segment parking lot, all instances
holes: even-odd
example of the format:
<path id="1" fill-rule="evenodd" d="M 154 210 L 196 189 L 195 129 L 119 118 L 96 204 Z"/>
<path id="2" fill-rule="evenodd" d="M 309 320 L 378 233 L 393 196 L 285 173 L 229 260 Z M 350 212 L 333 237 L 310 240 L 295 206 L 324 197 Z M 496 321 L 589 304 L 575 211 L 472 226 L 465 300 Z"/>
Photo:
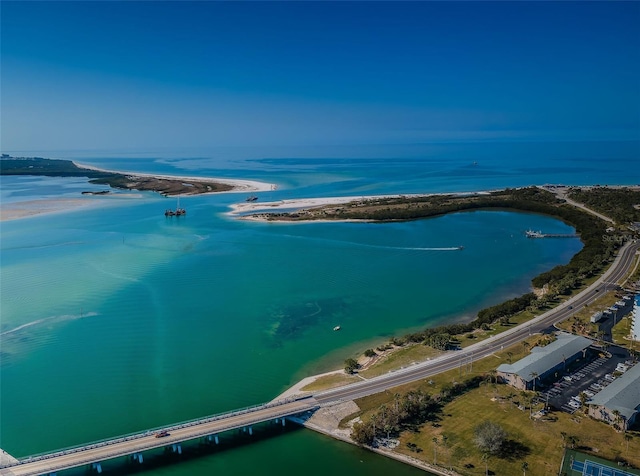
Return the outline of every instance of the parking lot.
<path id="1" fill-rule="evenodd" d="M 613 375 L 618 365 L 631 360 L 627 350 L 613 345 L 609 350 L 611 357 L 599 355 L 594 359 L 589 359 L 570 372 L 565 373 L 558 381 L 545 388 L 540 392 L 539 401 L 545 403 L 550 407 L 572 413 L 581 407 L 580 393 L 583 392 L 590 398 L 611 383 L 614 379 Z"/>

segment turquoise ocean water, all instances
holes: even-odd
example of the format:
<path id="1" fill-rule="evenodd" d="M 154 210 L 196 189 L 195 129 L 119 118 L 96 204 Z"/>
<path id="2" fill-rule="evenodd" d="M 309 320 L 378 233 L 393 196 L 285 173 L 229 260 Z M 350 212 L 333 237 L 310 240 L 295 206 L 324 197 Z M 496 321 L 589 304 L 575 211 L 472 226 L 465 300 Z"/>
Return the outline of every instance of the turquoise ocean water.
<path id="1" fill-rule="evenodd" d="M 245 194 L 225 194 L 182 198 L 188 216 L 168 219 L 162 213 L 176 202 L 152 193 L 142 193 L 136 198 L 115 201 L 110 206 L 1 223 L 0 418 L 0 447 L 20 457 L 267 401 L 306 375 L 341 367 L 343 360 L 405 331 L 471 317 L 478 309 L 528 291 L 531 277 L 571 258 L 581 247 L 579 240 L 528 240 L 523 235 L 530 228 L 552 233 L 572 232 L 565 223 L 543 216 L 502 211 L 461 213 L 427 220 L 388 224 L 344 223 L 272 224 L 238 221 L 225 215 L 230 205 L 244 200 Z M 298 197 L 468 191 L 548 183 L 587 184 L 638 184 L 638 142 L 601 143 L 476 144 L 303 151 L 278 159 L 267 151 L 240 150 L 187 151 L 170 154 L 41 153 L 116 170 L 172 174 L 255 179 L 278 184 L 278 190 L 258 194 L 261 201 Z M 180 464 L 153 469 L 154 474 L 287 474 L 414 474 L 415 470 L 302 429 Z M 2 177 L 3 203 L 47 197 L 76 198 L 80 190 L 101 189 L 81 179 Z M 429 250 L 463 245 L 464 251 Z"/>

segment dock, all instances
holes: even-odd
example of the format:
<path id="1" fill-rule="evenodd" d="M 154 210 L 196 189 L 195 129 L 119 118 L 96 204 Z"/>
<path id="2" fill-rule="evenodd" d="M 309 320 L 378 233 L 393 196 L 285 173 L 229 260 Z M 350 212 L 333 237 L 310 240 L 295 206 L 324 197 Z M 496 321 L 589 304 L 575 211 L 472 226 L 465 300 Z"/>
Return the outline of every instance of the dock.
<path id="1" fill-rule="evenodd" d="M 543 233 L 540 231 L 535 231 L 529 230 L 525 232 L 526 238 L 576 238 L 580 236 L 577 234 L 565 234 L 547 233 Z"/>

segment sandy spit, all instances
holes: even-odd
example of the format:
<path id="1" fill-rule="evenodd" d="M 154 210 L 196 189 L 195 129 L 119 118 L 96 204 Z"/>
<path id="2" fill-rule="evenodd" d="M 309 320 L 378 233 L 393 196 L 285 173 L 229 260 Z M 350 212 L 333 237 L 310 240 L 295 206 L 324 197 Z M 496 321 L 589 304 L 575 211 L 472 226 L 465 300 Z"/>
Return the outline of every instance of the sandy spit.
<path id="1" fill-rule="evenodd" d="M 211 192 L 214 193 L 229 193 L 270 191 L 276 188 L 275 184 L 249 180 L 206 177 L 195 177 L 153 174 L 123 171 L 108 170 L 85 164 L 80 163 L 73 161 L 76 166 L 80 168 L 97 171 L 111 173 L 115 173 L 135 177 L 147 177 L 172 180 L 178 180 L 202 182 L 212 182 L 230 185 L 235 189 L 227 192 Z"/>
<path id="2" fill-rule="evenodd" d="M 369 200 L 374 200 L 405 197 L 410 198 L 415 198 L 442 195 L 452 195 L 451 193 L 433 193 L 431 194 L 404 194 L 382 195 L 356 196 L 329 197 L 311 198 L 291 199 L 269 202 L 250 202 L 234 204 L 230 206 L 231 210 L 228 215 L 250 220 L 261 221 L 265 221 L 265 219 L 257 217 L 247 217 L 241 216 L 242 214 L 268 212 L 284 209 L 300 209 L 320 207 L 327 205 L 336 205 L 354 202 L 359 202 Z M 490 193 L 482 191 L 481 192 L 453 193 L 453 195 L 482 195 Z"/>

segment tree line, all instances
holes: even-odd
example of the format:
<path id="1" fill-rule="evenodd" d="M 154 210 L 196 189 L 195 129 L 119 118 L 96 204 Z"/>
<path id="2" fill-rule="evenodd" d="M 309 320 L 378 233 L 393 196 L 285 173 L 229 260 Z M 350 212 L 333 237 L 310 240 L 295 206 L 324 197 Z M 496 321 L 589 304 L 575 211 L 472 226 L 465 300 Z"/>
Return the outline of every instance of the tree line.
<path id="1" fill-rule="evenodd" d="M 632 190 L 626 187 L 622 188 L 595 187 L 586 189 L 578 188 L 573 188 L 569 190 L 569 197 L 574 200 L 583 203 L 589 207 L 613 219 L 618 223 L 640 222 L 640 208 L 636 208 L 640 203 L 640 191 Z"/>
<path id="2" fill-rule="evenodd" d="M 540 308 L 559 295 L 568 294 L 582 285 L 584 280 L 600 273 L 611 261 L 620 245 L 619 241 L 601 239 L 606 233 L 606 225 L 601 219 L 558 200 L 552 193 L 535 187 L 519 189 L 507 189 L 480 196 L 462 197 L 452 195 L 414 198 L 387 198 L 370 202 L 368 207 L 344 208 L 337 214 L 342 218 L 368 219 L 377 221 L 410 220 L 437 216 L 455 212 L 486 209 L 508 209 L 542 214 L 558 218 L 574 227 L 579 235 L 584 246 L 567 264 L 557 266 L 533 278 L 532 283 L 533 287 L 547 290 L 541 299 L 531 292 L 479 311 L 475 319 L 468 323 L 458 323 L 430 328 L 406 335 L 402 339 L 395 338 L 396 343 L 412 342 L 423 343 L 439 349 L 447 349 L 453 336 L 488 326 L 497 321 L 508 322 L 509 318 L 527 309 Z"/>
<path id="3" fill-rule="evenodd" d="M 416 428 L 427 421 L 434 420 L 444 404 L 450 401 L 456 396 L 479 386 L 486 377 L 476 376 L 468 379 L 463 382 L 444 385 L 439 393 L 435 395 L 431 395 L 419 389 L 410 391 L 405 394 L 394 394 L 393 402 L 381 405 L 377 411 L 366 421 L 355 423 L 352 429 L 351 436 L 356 443 L 363 445 L 373 445 L 376 438 L 387 438 L 398 435 L 403 430 Z"/>

